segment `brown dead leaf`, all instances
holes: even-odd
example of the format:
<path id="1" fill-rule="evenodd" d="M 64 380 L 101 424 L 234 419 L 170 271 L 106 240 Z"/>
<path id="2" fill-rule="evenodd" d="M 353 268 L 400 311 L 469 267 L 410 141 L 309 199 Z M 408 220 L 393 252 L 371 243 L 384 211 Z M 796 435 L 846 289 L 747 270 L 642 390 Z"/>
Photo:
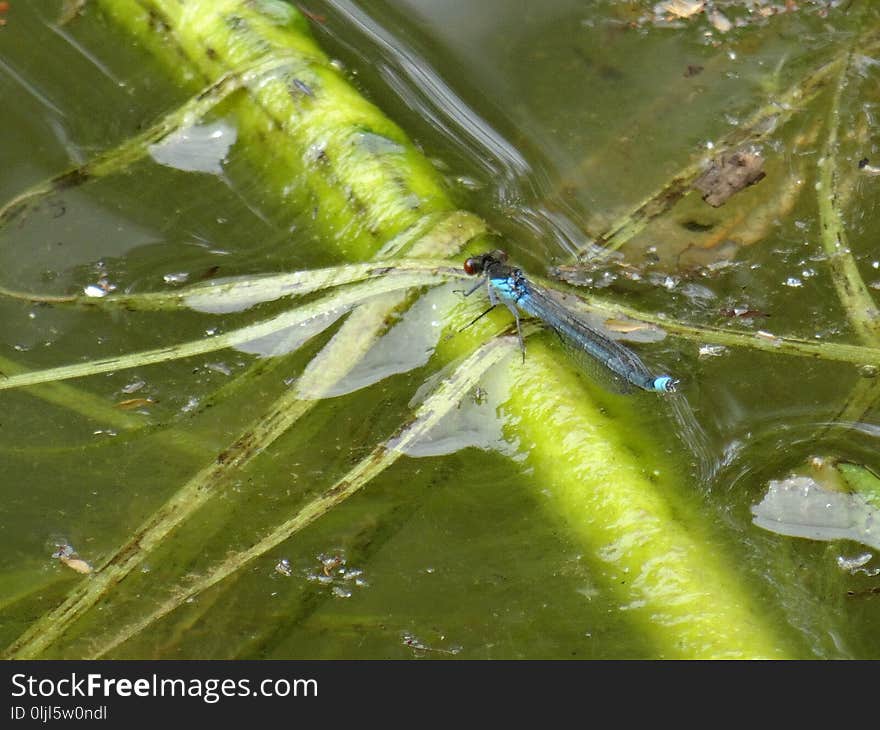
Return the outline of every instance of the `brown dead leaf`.
<path id="1" fill-rule="evenodd" d="M 714 207 L 721 207 L 731 196 L 745 188 L 756 183 L 765 177 L 763 170 L 764 159 L 758 153 L 740 150 L 712 162 L 708 170 L 694 182 L 694 187 L 703 193 L 702 197 L 705 202 Z"/>

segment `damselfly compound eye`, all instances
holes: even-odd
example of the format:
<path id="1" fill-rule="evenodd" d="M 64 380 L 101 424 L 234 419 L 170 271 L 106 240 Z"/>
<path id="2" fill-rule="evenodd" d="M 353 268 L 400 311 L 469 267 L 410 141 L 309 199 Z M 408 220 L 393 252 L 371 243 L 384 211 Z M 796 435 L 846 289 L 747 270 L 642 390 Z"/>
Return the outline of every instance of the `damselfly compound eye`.
<path id="1" fill-rule="evenodd" d="M 469 258 L 464 262 L 463 269 L 469 275 L 476 275 L 482 272 L 483 268 L 481 258 Z"/>

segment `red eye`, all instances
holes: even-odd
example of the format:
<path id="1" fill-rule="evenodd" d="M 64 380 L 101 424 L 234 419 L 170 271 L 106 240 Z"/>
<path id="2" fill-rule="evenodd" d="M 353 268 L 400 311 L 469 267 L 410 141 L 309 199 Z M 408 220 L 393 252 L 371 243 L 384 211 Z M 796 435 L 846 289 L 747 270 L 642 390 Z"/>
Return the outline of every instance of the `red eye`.
<path id="1" fill-rule="evenodd" d="M 468 258 L 464 263 L 463 268 L 465 272 L 469 275 L 475 275 L 482 272 L 482 264 L 480 258 Z"/>

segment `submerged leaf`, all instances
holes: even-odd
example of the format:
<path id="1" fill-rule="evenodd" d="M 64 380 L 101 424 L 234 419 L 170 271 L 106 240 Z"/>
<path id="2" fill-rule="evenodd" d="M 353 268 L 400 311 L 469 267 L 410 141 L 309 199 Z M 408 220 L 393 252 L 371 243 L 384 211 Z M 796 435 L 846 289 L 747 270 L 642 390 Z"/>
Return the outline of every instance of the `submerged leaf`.
<path id="1" fill-rule="evenodd" d="M 766 495 L 760 503 L 752 507 L 754 524 L 767 530 L 784 535 L 824 541 L 845 539 L 859 542 L 880 550 L 880 511 L 859 495 L 827 489 L 811 477 L 796 476 L 785 479 L 770 481 Z"/>
<path id="2" fill-rule="evenodd" d="M 184 171 L 209 173 L 219 175 L 223 173 L 222 165 L 231 146 L 235 143 L 237 136 L 237 129 L 223 119 L 209 124 L 193 125 L 176 130 L 159 142 L 149 145 L 147 149 L 153 160 L 160 164 Z"/>

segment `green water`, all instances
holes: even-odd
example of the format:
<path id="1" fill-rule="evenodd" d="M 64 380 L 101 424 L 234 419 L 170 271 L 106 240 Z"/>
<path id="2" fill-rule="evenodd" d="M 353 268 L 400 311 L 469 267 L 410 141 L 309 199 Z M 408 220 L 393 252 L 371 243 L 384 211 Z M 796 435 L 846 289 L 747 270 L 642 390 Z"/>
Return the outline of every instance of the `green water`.
<path id="1" fill-rule="evenodd" d="M 649 2 L 398 2 L 312 2 L 313 30 L 325 50 L 344 65 L 357 87 L 406 130 L 444 174 L 458 204 L 483 216 L 502 235 L 513 259 L 537 274 L 564 263 L 717 140 L 852 40 L 860 24 L 843 9 L 804 2 L 800 11 L 761 20 L 733 6 L 727 12 L 746 25 L 722 35 L 701 16 L 667 28 L 654 22 Z M 109 656 L 135 658 L 644 658 L 659 651 L 614 591 L 606 568 L 548 508 L 545 493 L 497 393 L 496 413 L 476 408 L 473 430 L 400 461 L 333 512 L 119 646 Z M 56 542 L 68 542 L 90 563 L 101 564 L 158 507 L 268 409 L 333 332 L 332 328 L 294 355 L 262 360 L 235 350 L 66 382 L 60 389 L 1 392 L 0 641 L 6 646 L 83 579 L 51 557 Z M 675 495 L 711 550 L 736 565 L 738 578 L 792 657 L 880 657 L 880 610 L 876 556 L 853 575 L 837 563 L 871 551 L 858 543 L 806 541 L 773 534 L 752 526 L 750 510 L 767 486 L 814 454 L 847 459 L 876 469 L 876 408 L 867 396 L 845 427 L 826 431 L 856 387 L 869 384 L 852 365 L 733 348 L 718 357 L 698 358 L 697 342 L 671 337 L 643 352 L 683 380 L 683 393 L 708 436 L 715 476 L 701 482 L 667 415 L 642 398 L 627 399 L 583 386 L 611 418 L 653 438 L 630 446 L 650 467 L 683 474 L 689 491 Z M 820 245 L 815 185 L 830 100 L 826 91 L 762 144 L 768 177 L 715 210 L 691 195 L 623 247 L 623 262 L 589 273 L 604 297 L 688 322 L 822 340 L 858 341 L 837 298 Z M 145 159 L 120 173 L 53 197 L 0 231 L 0 285 L 22 291 L 69 295 L 104 280 L 121 292 L 172 290 L 170 275 L 186 275 L 187 281 L 316 267 L 336 262 L 315 247 L 308 214 L 293 222 L 279 219 L 247 160 L 233 145 L 220 175 L 179 171 Z M 394 368 L 396 346 L 386 343 L 369 364 L 386 377 L 321 402 L 167 540 L 101 604 L 101 616 L 76 623 L 46 656 L 86 656 L 101 639 L 102 623 L 133 621 L 180 582 L 250 544 L 349 470 L 409 417 L 409 401 L 438 370 L 432 359 Z M 0 139 L 0 202 L 128 138 L 189 97 L 166 82 L 163 70 L 92 8 L 63 29 L 55 24 L 59 2 L 16 3 L 0 33 L 0 92 L 6 112 Z M 0 298 L 0 371 L 14 363 L 32 369 L 148 349 L 238 327 L 283 307 L 269 304 L 255 313 L 103 312 L 38 305 Z M 856 173 L 858 160 L 875 152 L 876 68 L 867 56 L 853 66 L 843 98 L 840 157 L 850 191 L 844 218 L 853 251 L 867 284 L 878 280 L 876 178 Z M 770 315 L 733 322 L 722 313 L 737 306 Z M 135 396 L 151 400 L 128 412 L 113 405 Z M 861 24 L 880 21 L 870 9 Z M 286 558 L 290 576 L 274 568 Z"/>

